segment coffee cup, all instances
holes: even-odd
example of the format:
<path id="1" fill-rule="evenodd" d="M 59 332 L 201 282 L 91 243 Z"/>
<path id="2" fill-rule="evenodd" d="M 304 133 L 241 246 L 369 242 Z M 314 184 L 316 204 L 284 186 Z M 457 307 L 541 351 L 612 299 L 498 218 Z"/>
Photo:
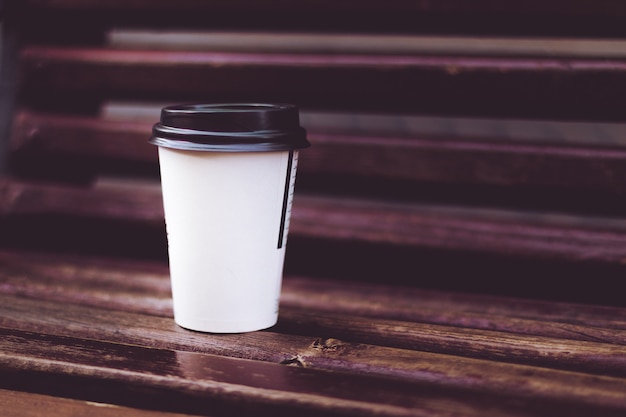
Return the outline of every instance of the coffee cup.
<path id="1" fill-rule="evenodd" d="M 161 180 L 168 244 L 168 252 L 175 322 L 182 327 L 197 331 L 217 333 L 235 333 L 259 330 L 273 326 L 277 321 L 284 261 L 298 157 L 298 150 L 309 146 L 304 129 L 300 126 L 298 108 L 288 104 L 237 103 L 233 104 L 194 104 L 163 107 L 160 122 L 154 125 L 150 142 L 158 146 Z"/>

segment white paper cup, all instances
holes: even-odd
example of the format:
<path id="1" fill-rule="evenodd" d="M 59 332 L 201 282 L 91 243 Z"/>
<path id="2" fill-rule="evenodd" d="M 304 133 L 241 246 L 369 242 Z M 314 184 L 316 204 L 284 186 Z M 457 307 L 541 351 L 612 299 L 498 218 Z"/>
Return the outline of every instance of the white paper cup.
<path id="1" fill-rule="evenodd" d="M 247 332 L 271 327 L 277 320 L 283 267 L 298 153 L 298 149 L 308 146 L 304 130 L 299 125 L 297 108 L 288 105 L 252 104 L 175 106 L 163 109 L 160 123 L 154 126 L 151 142 L 158 145 L 164 208 L 168 237 L 169 258 L 175 321 L 182 327 L 199 331 L 222 333 Z"/>

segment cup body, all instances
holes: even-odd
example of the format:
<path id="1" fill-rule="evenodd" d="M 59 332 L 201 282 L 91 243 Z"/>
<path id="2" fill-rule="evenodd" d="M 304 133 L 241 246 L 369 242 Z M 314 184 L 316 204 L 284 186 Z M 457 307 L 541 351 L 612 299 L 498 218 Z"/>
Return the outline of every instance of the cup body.
<path id="1" fill-rule="evenodd" d="M 199 152 L 159 147 L 162 189 L 168 240 L 169 259 L 175 321 L 182 327 L 199 331 L 223 333 L 254 331 L 270 327 L 277 321 L 283 267 L 297 162 L 297 151 L 259 152 Z"/>
<path id="2" fill-rule="evenodd" d="M 150 143 L 158 146 L 165 217 L 168 239 L 169 259 L 175 322 L 191 330 L 219 333 L 247 332 L 271 327 L 277 320 L 283 268 L 298 154 L 298 150 L 309 146 L 304 129 L 300 126 L 297 107 L 289 104 L 236 103 L 232 104 L 191 104 L 166 107 L 162 109 L 160 122 L 154 125 Z"/>

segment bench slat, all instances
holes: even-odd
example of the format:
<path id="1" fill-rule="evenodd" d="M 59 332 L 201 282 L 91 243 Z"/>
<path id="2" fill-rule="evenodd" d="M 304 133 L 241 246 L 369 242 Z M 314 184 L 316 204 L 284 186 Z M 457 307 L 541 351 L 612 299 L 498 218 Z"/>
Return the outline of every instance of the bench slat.
<path id="1" fill-rule="evenodd" d="M 469 250 L 513 256 L 530 256 L 542 259 L 556 259 L 572 261 L 594 261 L 609 264 L 620 264 L 626 257 L 626 229 L 623 223 L 617 220 L 588 219 L 584 217 L 548 214 L 529 215 L 512 211 L 485 210 L 374 201 L 298 195 L 294 200 L 290 232 L 295 236 L 349 241 L 354 240 L 376 243 L 459 250 Z M 74 215 L 86 218 L 126 221 L 132 220 L 153 228 L 162 228 L 164 220 L 160 190 L 157 186 L 143 187 L 104 187 L 88 189 L 1 180 L 0 185 L 0 212 L 5 217 L 21 215 Z"/>
<path id="2" fill-rule="evenodd" d="M 532 329 L 530 334 L 577 339 L 586 335 L 598 341 L 602 338 L 592 330 L 609 329 L 626 331 L 626 312 L 625 308 L 594 305 L 588 305 L 508 297 L 429 290 L 403 287 L 389 287 L 378 284 L 339 282 L 328 279 L 313 279 L 291 276 L 285 281 L 281 301 L 287 305 L 305 310 L 329 312 L 334 311 L 361 316 L 451 325 L 455 326 L 508 331 L 512 333 L 523 333 Z M 561 324 L 581 325 L 578 329 L 572 328 L 569 332 L 568 326 L 560 327 Z M 537 324 L 534 327 L 524 323 L 525 319 Z M 540 327 L 537 323 L 546 323 L 546 328 Z M 610 337 L 606 342 L 611 342 Z"/>
<path id="3" fill-rule="evenodd" d="M 535 415 L 528 412 L 537 408 L 554 412 L 555 404 L 549 400 L 520 405 L 515 398 L 504 396 L 490 403 L 490 410 L 485 414 L 484 402 L 488 395 L 476 392 L 466 393 L 454 391 L 454 398 L 437 386 L 406 382 L 395 379 L 318 370 L 176 350 L 166 350 L 4 329 L 0 329 L 2 352 L 0 356 L 0 365 L 5 375 L 13 377 L 2 382 L 12 388 L 25 382 L 19 375 L 37 374 L 41 377 L 32 383 L 38 388 L 44 387 L 66 395 L 108 400 L 113 396 L 123 405 L 140 406 L 187 413 L 240 415 L 248 413 L 291 415 L 295 412 L 308 416 L 323 414 L 332 416 L 365 415 L 404 416 L 425 414 L 437 416 L 465 415 Z M 567 409 L 590 408 L 582 404 L 558 403 Z M 599 407 L 611 415 L 618 415 L 614 404 Z"/>
<path id="4" fill-rule="evenodd" d="M 394 180 L 505 185 L 566 187 L 570 189 L 604 190 L 615 193 L 626 191 L 626 185 L 620 179 L 626 177 L 626 149 L 621 147 L 563 144 L 538 144 L 539 140 L 530 142 L 448 136 L 440 137 L 425 135 L 412 138 L 323 133 L 311 130 L 308 137 L 314 145 L 300 157 L 299 171 L 301 175 L 316 174 L 354 175 L 366 178 L 375 177 Z M 105 158 L 157 163 L 156 148 L 146 144 L 153 122 L 118 120 L 114 121 L 96 118 L 39 114 L 22 110 L 15 118 L 12 143 L 14 151 L 42 153 L 46 152 L 75 157 Z"/>
<path id="5" fill-rule="evenodd" d="M 0 215 L 29 215 L 46 214 L 86 216 L 87 217 L 136 221 L 155 226 L 163 226 L 164 217 L 160 189 L 156 187 L 149 187 L 142 190 L 119 188 L 105 188 L 97 190 L 85 188 L 43 183 L 17 182 L 5 179 L 0 179 Z"/>
<path id="6" fill-rule="evenodd" d="M 601 375 L 626 377 L 625 346 L 621 345 L 491 331 L 427 324 L 415 322 L 385 320 L 337 314 L 325 314 L 317 311 L 305 313 L 285 306 L 281 311 L 281 320 L 273 330 L 283 333 L 310 336 L 299 339 L 263 335 L 253 335 L 249 337 L 214 340 L 205 340 L 206 346 L 203 351 L 218 354 L 240 357 L 249 357 L 276 362 L 288 362 L 291 358 L 314 356 L 318 354 L 319 346 L 310 350 L 306 347 L 312 345 L 323 334 L 326 339 L 340 333 L 341 339 L 337 343 L 345 343 L 383 345 L 392 348 L 415 350 L 516 364 L 536 366 Z M 86 335 L 91 338 L 105 337 L 109 340 L 117 339 L 116 333 L 132 344 L 145 338 L 144 333 L 157 332 L 154 328 L 158 326 L 171 329 L 175 326 L 172 320 L 140 318 L 97 310 L 91 313 L 82 311 L 85 307 L 70 308 L 62 303 L 56 308 L 41 301 L 36 310 L 39 317 L 44 310 L 49 317 L 44 316 L 40 324 L 57 334 L 64 333 L 60 326 L 66 326 L 71 314 L 79 315 L 89 322 L 82 324 L 74 323 L 73 328 L 87 332 L 97 323 L 98 333 Z M 22 303 L 9 299 L 5 299 L 8 306 L 3 312 L 3 322 L 11 326 L 21 316 L 34 318 L 26 310 L 34 307 L 33 302 Z M 158 336 L 172 345 L 184 343 L 186 336 L 180 332 Z M 86 303 L 91 297 L 81 300 L 78 293 L 70 294 L 60 297 L 60 301 Z M 381 365 L 379 359 L 361 357 L 353 363 L 354 367 L 368 363 Z M 59 320 L 50 318 L 59 315 L 58 308 L 64 308 L 68 311 Z M 141 305 L 145 309 L 156 303 L 148 298 Z M 372 351 L 372 355 L 384 357 L 390 353 Z M 121 300 L 142 302 L 142 298 L 130 299 L 122 296 Z M 407 371 L 405 366 L 397 364 L 399 374 Z M 341 353 L 346 354 L 353 349 L 346 344 Z M 45 298 L 45 294 L 32 292 L 28 295 Z M 614 336 L 623 338 L 623 332 L 613 331 Z M 477 365 L 488 370 L 489 364 L 485 362 Z M 120 308 L 120 304 L 110 303 L 109 308 Z M 350 369 L 349 363 L 335 365 Z M 502 371 L 495 365 L 494 376 Z M 199 350 L 197 346 L 190 345 L 187 349 Z M 93 305 L 103 304 L 102 299 L 96 301 Z M 403 354 L 400 363 L 407 359 Z M 411 378 L 409 371 L 405 378 Z M 355 347 L 356 353 L 362 349 Z"/>
<path id="7" fill-rule="evenodd" d="M 236 337 L 224 352 L 224 339 L 220 339 L 215 347 L 222 353 L 247 357 L 257 355 L 255 349 L 262 349 L 264 360 L 283 361 L 285 356 L 294 357 L 320 335 L 332 337 L 339 332 L 343 341 L 381 345 L 406 349 L 421 350 L 516 363 L 520 363 L 603 374 L 625 376 L 626 372 L 624 331 L 573 326 L 563 326 L 562 330 L 568 330 L 574 334 L 549 337 L 533 335 L 522 328 L 516 331 L 513 327 L 506 332 L 476 329 L 469 323 L 446 323 L 435 325 L 413 320 L 392 320 L 341 313 L 341 308 L 332 313 L 319 309 L 300 310 L 288 302 L 281 305 L 281 319 L 275 331 L 310 336 L 309 341 L 295 342 L 284 339 L 282 347 L 264 339 L 263 333 Z M 44 300 L 55 300 L 62 303 L 63 317 L 53 325 L 50 318 L 61 314 L 54 305 L 41 303 L 34 317 L 41 317 L 56 333 L 70 315 L 100 323 L 97 332 L 104 332 L 107 327 L 112 333 L 121 332 L 134 337 L 140 336 L 142 327 L 173 327 L 173 322 L 156 319 L 126 319 L 124 315 L 100 312 L 79 312 L 86 307 L 78 307 L 72 312 L 66 302 L 111 309 L 133 310 L 172 318 L 171 305 L 166 308 L 154 308 L 163 302 L 163 295 L 160 291 L 155 297 L 146 287 L 142 297 L 133 296 L 137 289 L 130 291 L 131 297 L 126 297 L 128 285 L 121 284 L 116 292 L 103 294 L 88 268 L 82 289 L 73 288 L 75 277 L 68 284 L 63 277 L 63 269 L 49 268 L 34 274 L 29 265 L 9 264 L 9 270 L 15 270 L 15 277 L 7 276 L 3 278 L 3 293 L 8 294 L 21 294 Z M 32 306 L 32 302 L 19 306 L 18 300 L 7 302 L 8 307 L 3 316 L 8 324 L 22 316 L 33 320 L 33 315 L 27 312 Z M 51 291 L 41 288 L 42 284 L 29 285 L 30 277 L 40 276 L 57 278 L 57 290 Z M 420 300 L 411 300 L 398 289 L 396 298 L 399 303 L 412 301 L 418 309 Z M 541 334 L 542 327 L 549 329 L 555 324 L 535 322 L 536 334 Z M 343 299 L 329 296 L 326 305 L 334 305 Z M 88 332 L 92 324 L 79 325 L 76 329 Z M 71 277 L 81 274 L 79 270 L 70 272 Z M 586 331 L 593 341 L 584 341 Z M 124 306 L 123 301 L 132 301 L 134 305 Z M 112 286 L 110 277 L 105 280 L 107 286 Z M 118 295 L 119 302 L 110 301 Z M 161 275 L 161 280 L 166 280 L 168 275 Z M 119 328 L 131 328 L 127 333 Z M 598 343 L 603 338 L 610 343 Z M 40 312 L 45 308 L 50 310 L 44 314 Z M 582 337 L 576 337 L 575 333 L 583 333 Z M 90 338 L 99 336 L 90 333 Z M 289 278 L 285 285 L 289 289 Z M 159 336 L 164 340 L 172 338 Z M 149 324 L 150 320 L 157 324 Z"/>
<path id="8" fill-rule="evenodd" d="M 75 400 L 38 394 L 23 392 L 4 390 L 0 390 L 0 407 L 5 417 L 37 417 L 42 415 L 42 410 L 49 412 L 53 410 L 61 415 L 88 415 L 92 417 L 190 417 L 190 415 L 185 415 L 177 413 L 167 413 L 154 410 L 144 410 L 133 408 L 123 407 L 111 404 Z"/>
<path id="9" fill-rule="evenodd" d="M 328 338 L 300 337 L 266 331 L 255 334 L 216 336 L 187 332 L 173 325 L 171 318 L 165 319 L 121 312 L 101 311 L 93 308 L 30 300 L 22 300 L 0 295 L 2 301 L 0 327 L 25 332 L 33 332 L 45 325 L 48 332 L 67 337 L 112 341 L 116 343 L 238 357 L 316 369 L 375 375 L 443 387 L 508 396 L 529 397 L 590 405 L 609 405 L 619 408 L 626 408 L 621 396 L 626 383 L 623 379 L 458 357 L 454 358 L 447 355 L 346 342 Z M 45 315 L 31 313 L 35 304 Z M 533 377 L 532 381 L 527 380 L 530 373 Z M 480 379 L 473 378 L 477 374 L 481 375 Z M 72 327 L 66 324 L 72 319 Z"/>
<path id="10" fill-rule="evenodd" d="M 150 30 L 114 28 L 107 33 L 107 46 L 118 49 L 132 49 L 204 51 L 308 53 L 407 55 L 417 54 L 422 55 L 493 56 L 585 58 L 626 58 L 625 41 L 618 39 L 559 38 L 459 36 L 449 36 L 349 33 L 284 32 L 252 31 L 245 32 L 210 30 Z"/>
<path id="11" fill-rule="evenodd" d="M 138 161 L 157 162 L 156 146 L 148 146 L 147 141 L 150 135 L 152 123 L 144 123 L 129 121 L 107 121 L 93 117 L 67 116 L 51 114 L 39 114 L 26 111 L 18 111 L 14 117 L 11 135 L 11 147 L 13 151 L 21 151 L 48 152 L 67 155 L 96 157 Z"/>
<path id="12" fill-rule="evenodd" d="M 91 93 L 116 97 L 141 96 L 181 101 L 201 100 L 208 95 L 219 101 L 265 101 L 294 102 L 303 107 L 318 106 L 378 111 L 382 107 L 389 112 L 425 112 L 443 114 L 490 115 L 523 117 L 592 118 L 603 120 L 624 120 L 624 114 L 610 104 L 624 100 L 624 92 L 615 86 L 623 84 L 626 61 L 617 59 L 598 60 L 576 59 L 442 56 L 428 55 L 385 56 L 377 55 L 270 54 L 185 51 L 162 51 L 30 46 L 21 49 L 20 66 L 29 91 L 61 91 L 77 94 Z M 334 99 L 328 100 L 327 87 L 332 86 Z"/>
<path id="13" fill-rule="evenodd" d="M 626 412 L 626 310 L 619 290 L 626 257 L 626 220 L 622 218 L 626 152 L 621 135 L 626 115 L 615 103 L 626 102 L 626 57 L 619 45 L 626 35 L 626 8 L 613 0 L 519 1 L 306 0 L 288 4 L 281 0 L 178 1 L 17 0 L 3 2 L 3 80 L 15 94 L 4 95 L 6 174 L 0 181 L 0 405 L 5 413 L 40 415 L 42 406 L 55 412 L 141 417 L 154 410 L 162 415 L 389 416 L 623 416 Z M 174 323 L 156 148 L 145 143 L 162 105 L 209 100 L 298 103 L 313 147 L 301 155 L 278 323 L 268 330 L 240 334 L 218 335 L 184 330 Z M 170 44 L 172 34 L 212 34 L 220 39 L 180 38 Z"/>
<path id="14" fill-rule="evenodd" d="M 182 9 L 198 11 L 203 10 L 213 11 L 226 9 L 237 10 L 243 5 L 248 6 L 253 9 L 306 10 L 317 10 L 322 9 L 328 11 L 347 10 L 378 11 L 382 12 L 391 10 L 398 13 L 435 11 L 452 13 L 457 12 L 502 13 L 560 16 L 582 15 L 587 16 L 626 16 L 626 9 L 609 0 L 597 0 L 591 5 L 588 1 L 582 0 L 567 1 L 559 0 L 544 1 L 532 0 L 521 3 L 514 1 L 505 1 L 494 3 L 488 0 L 444 0 L 436 2 L 417 2 L 406 0 L 395 0 L 384 2 L 373 0 L 345 0 L 341 2 L 322 2 L 315 0 L 304 0 L 295 5 L 278 0 L 236 1 L 213 1 L 209 4 L 195 0 L 180 0 L 175 6 L 166 0 L 135 0 L 131 2 L 120 0 L 101 1 L 97 0 L 25 0 L 24 3 L 34 6 L 66 10 L 102 10 L 113 9 L 121 11 L 143 10 L 147 8 L 174 11 Z"/>
<path id="15" fill-rule="evenodd" d="M 339 340 L 292 336 L 274 332 L 285 328 L 282 324 L 273 331 L 224 336 L 217 336 L 185 331 L 175 326 L 169 313 L 167 318 L 94 308 L 90 296 L 75 300 L 43 301 L 55 298 L 49 293 L 41 291 L 37 294 L 29 293 L 33 300 L 2 295 L 0 327 L 28 332 L 45 330 L 58 336 L 95 340 L 105 340 L 119 343 L 233 356 L 286 364 L 299 364 L 311 368 L 367 373 L 461 389 L 495 392 L 504 395 L 530 396 L 545 399 L 574 402 L 584 405 L 602 404 L 620 408 L 626 407 L 621 395 L 625 382 L 621 379 L 610 378 L 471 359 L 457 358 L 437 354 L 389 348 L 385 338 L 379 339 L 376 346 L 350 343 Z M 93 277 L 94 268 L 88 262 L 83 278 L 85 288 L 98 288 L 100 279 L 111 280 L 106 271 L 100 271 L 102 278 Z M 64 268 L 48 270 L 50 285 L 54 285 L 54 278 L 62 291 L 67 285 L 63 276 Z M 570 342 L 554 340 L 554 347 L 571 348 Z M 73 281 L 81 281 L 80 269 L 70 273 Z M 25 274 L 31 280 L 36 277 L 25 262 Z M 19 274 L 19 265 L 12 263 L 6 268 Z M 143 292 L 148 298 L 155 292 L 146 286 Z M 286 322 L 290 322 L 294 313 L 288 308 Z M 528 384 L 529 371 L 533 376 L 533 382 Z M 7 295 L 7 285 L 2 285 L 2 292 Z M 355 321 L 359 328 L 359 317 L 351 317 Z M 344 328 L 341 324 L 337 329 L 344 333 Z M 323 334 L 333 334 L 333 330 L 327 330 Z M 478 381 L 471 376 L 481 374 Z M 139 272 L 139 281 L 146 278 Z M 522 380 L 526 388 L 519 389 Z M 113 306 L 116 311 L 125 308 Z M 578 349 L 585 349 L 584 342 Z M 478 341 L 471 336 L 468 340 Z M 360 368 L 367 363 L 367 369 Z M 298 325 L 293 323 L 286 327 Z"/>
<path id="16" fill-rule="evenodd" d="M 377 284 L 343 282 L 325 279 L 286 276 L 280 301 L 287 308 L 327 313 L 334 312 L 365 317 L 436 324 L 560 338 L 624 344 L 623 333 L 626 329 L 626 308 L 554 302 L 507 297 L 445 292 L 406 287 L 389 287 Z M 165 317 L 172 316 L 169 272 L 165 264 L 152 262 L 126 261 L 95 257 L 79 257 L 12 252 L 0 252 L 0 263 L 5 269 L 1 276 L 4 293 L 72 303 L 87 303 L 96 307 L 138 312 Z M 127 274 L 132 274 L 133 280 L 126 279 Z"/>
<path id="17" fill-rule="evenodd" d="M 333 329 L 340 329 L 343 340 L 364 343 L 378 343 L 379 338 L 384 338 L 386 345 L 404 349 L 411 349 L 499 361 L 549 367 L 603 375 L 626 376 L 626 347 L 619 345 L 545 338 L 537 336 L 517 335 L 501 332 L 453 328 L 449 326 L 443 326 L 395 321 L 377 320 L 330 314 L 283 311 L 283 320 L 278 327 L 282 331 L 297 332 L 301 334 L 333 334 Z"/>

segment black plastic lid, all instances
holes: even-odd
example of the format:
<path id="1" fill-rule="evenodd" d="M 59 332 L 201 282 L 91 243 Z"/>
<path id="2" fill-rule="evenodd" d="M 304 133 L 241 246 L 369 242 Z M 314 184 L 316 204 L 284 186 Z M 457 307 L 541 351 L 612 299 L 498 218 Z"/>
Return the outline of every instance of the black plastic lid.
<path id="1" fill-rule="evenodd" d="M 298 108 L 289 104 L 234 103 L 230 104 L 189 104 L 166 107 L 161 110 L 161 121 L 153 126 L 150 143 L 164 147 L 185 150 L 235 152 L 255 152 L 293 150 L 311 146 L 306 137 L 306 131 L 300 126 Z"/>

